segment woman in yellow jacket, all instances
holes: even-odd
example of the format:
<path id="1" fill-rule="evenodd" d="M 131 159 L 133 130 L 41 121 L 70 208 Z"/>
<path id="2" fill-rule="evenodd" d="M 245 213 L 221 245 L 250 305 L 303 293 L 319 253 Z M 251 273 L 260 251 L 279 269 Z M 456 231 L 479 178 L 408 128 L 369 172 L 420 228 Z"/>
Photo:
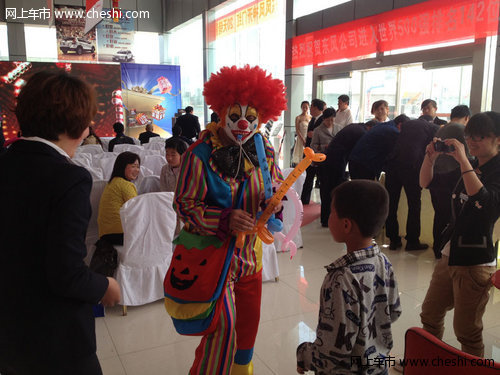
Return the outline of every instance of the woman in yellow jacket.
<path id="1" fill-rule="evenodd" d="M 115 245 L 123 245 L 123 230 L 120 217 L 120 209 L 126 201 L 137 196 L 137 190 L 132 181 L 136 180 L 140 171 L 140 158 L 137 154 L 130 152 L 122 152 L 116 159 L 110 179 L 104 190 L 99 204 L 98 221 L 99 235 L 100 239 Z"/>

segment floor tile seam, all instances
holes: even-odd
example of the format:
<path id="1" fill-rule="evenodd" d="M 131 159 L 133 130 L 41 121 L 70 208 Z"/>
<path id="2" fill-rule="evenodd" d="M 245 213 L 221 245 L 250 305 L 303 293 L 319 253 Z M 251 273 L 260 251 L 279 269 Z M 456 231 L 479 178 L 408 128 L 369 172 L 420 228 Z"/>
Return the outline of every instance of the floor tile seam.
<path id="1" fill-rule="evenodd" d="M 304 293 L 297 289 L 296 289 L 291 285 L 286 282 L 286 280 L 279 280 L 281 281 L 291 288 L 292 288 L 293 291 L 297 292 L 300 296 L 304 297 L 314 304 L 319 305 L 319 304 L 317 301 L 313 300 L 307 296 L 306 292 L 304 292 Z M 320 294 L 320 290 L 317 290 L 317 293 L 319 299 Z"/>
<path id="2" fill-rule="evenodd" d="M 259 322 L 259 326 L 265 323 L 268 323 L 272 321 L 278 321 L 291 318 L 295 316 L 298 316 L 306 314 L 314 313 L 317 315 L 319 311 L 318 312 L 314 311 L 306 312 L 302 312 L 288 315 L 270 319 L 266 320 L 260 320 Z M 318 305 L 318 309 L 319 309 L 319 304 Z"/>
<path id="3" fill-rule="evenodd" d="M 173 345 L 178 345 L 179 343 L 180 342 L 175 342 L 177 343 L 174 343 L 159 345 L 152 347 L 141 349 L 119 354 L 120 358 L 126 356 L 134 354 L 136 354 L 152 350 L 160 348 L 167 347 Z M 201 335 L 200 338 L 201 340 Z"/>
<path id="4" fill-rule="evenodd" d="M 109 328 L 107 324 L 106 319 L 103 319 L 104 325 L 106 328 L 106 330 L 113 346 L 115 354 L 118 356 L 119 354 L 117 347 Z M 109 359 L 107 358 L 101 358 L 104 359 Z M 114 357 L 110 357 L 108 358 L 112 358 Z"/>
<path id="5" fill-rule="evenodd" d="M 263 361 L 265 360 L 259 356 L 257 352 L 254 351 L 254 356 L 256 356 L 265 366 L 273 375 L 279 375 L 265 362 L 267 361 Z"/>
<path id="6" fill-rule="evenodd" d="M 175 335 L 180 339 L 168 344 L 166 344 L 158 345 L 150 347 L 142 348 L 138 350 L 122 352 L 119 351 L 116 344 L 112 334 L 110 333 L 108 328 L 106 324 L 106 328 L 107 328 L 116 353 L 120 356 L 121 355 L 127 355 L 127 354 L 139 352 L 156 348 L 161 347 L 167 345 L 177 344 L 189 341 L 193 337 L 189 336 L 185 336 L 178 334 Z M 108 358 L 104 358 L 102 359 L 106 359 Z"/>

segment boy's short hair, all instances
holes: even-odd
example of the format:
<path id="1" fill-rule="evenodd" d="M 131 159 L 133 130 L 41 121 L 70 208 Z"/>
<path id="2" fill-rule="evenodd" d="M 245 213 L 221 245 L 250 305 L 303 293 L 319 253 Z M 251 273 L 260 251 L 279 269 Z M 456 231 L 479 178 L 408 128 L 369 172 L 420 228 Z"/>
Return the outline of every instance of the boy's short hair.
<path id="1" fill-rule="evenodd" d="M 371 111 L 372 115 L 379 107 L 384 106 L 387 108 L 389 108 L 389 105 L 387 101 L 383 100 L 377 100 L 379 101 L 375 101 L 372 105 Z"/>
<path id="2" fill-rule="evenodd" d="M 343 183 L 333 190 L 332 195 L 332 208 L 336 211 L 338 218 L 348 218 L 356 223 L 363 237 L 368 238 L 373 237 L 378 234 L 384 224 L 388 214 L 389 204 L 389 199 L 388 194 L 384 186 L 377 182 L 368 180 L 354 180 Z"/>
<path id="3" fill-rule="evenodd" d="M 181 155 L 186 151 L 188 147 L 187 143 L 180 138 L 178 137 L 169 137 L 165 142 L 165 149 L 174 149 Z"/>

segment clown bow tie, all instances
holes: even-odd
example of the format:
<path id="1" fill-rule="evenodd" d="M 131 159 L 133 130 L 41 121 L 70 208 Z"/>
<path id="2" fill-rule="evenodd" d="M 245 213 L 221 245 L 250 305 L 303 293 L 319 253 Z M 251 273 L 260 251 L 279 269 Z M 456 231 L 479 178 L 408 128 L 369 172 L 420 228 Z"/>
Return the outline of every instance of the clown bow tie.
<path id="1" fill-rule="evenodd" d="M 249 160 L 255 167 L 259 166 L 254 137 L 253 137 L 242 145 L 231 145 L 223 147 L 213 152 L 212 157 L 217 167 L 226 175 L 231 177 L 240 179 L 244 177 L 245 171 L 245 158 Z"/>

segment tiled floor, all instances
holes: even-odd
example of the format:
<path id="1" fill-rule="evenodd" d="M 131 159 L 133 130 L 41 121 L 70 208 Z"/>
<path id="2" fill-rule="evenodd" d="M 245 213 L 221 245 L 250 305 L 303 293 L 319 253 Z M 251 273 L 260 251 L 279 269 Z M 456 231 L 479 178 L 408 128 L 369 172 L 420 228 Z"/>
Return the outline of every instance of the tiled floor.
<path id="1" fill-rule="evenodd" d="M 325 273 L 324 266 L 345 253 L 343 245 L 334 243 L 328 230 L 320 226 L 319 219 L 302 229 L 304 246 L 292 261 L 286 253 L 279 254 L 280 277 L 279 282 L 265 282 L 263 288 L 262 312 L 259 332 L 255 348 L 254 367 L 256 375 L 287 375 L 296 374 L 295 349 L 300 342 L 314 339 L 317 320 L 320 287 Z M 131 375 L 183 375 L 188 373 L 199 338 L 182 337 L 176 333 L 169 318 L 164 309 L 162 301 L 139 307 L 129 307 L 128 316 L 121 316 L 121 307 L 106 310 L 106 317 L 97 319 L 98 354 L 105 375 L 126 374 Z M 402 355 L 404 348 L 404 333 L 409 326 L 420 326 L 419 314 L 435 262 L 431 249 L 421 252 L 390 251 L 386 247 L 385 252 L 393 264 L 398 281 L 403 313 L 393 327 L 394 339 L 393 355 Z M 484 317 L 484 339 L 486 347 L 485 357 L 500 361 L 500 290 L 493 290 Z M 447 316 L 444 340 L 454 346 L 458 345 L 452 330 L 452 312 Z M 391 368 L 390 374 L 395 373 Z"/>

